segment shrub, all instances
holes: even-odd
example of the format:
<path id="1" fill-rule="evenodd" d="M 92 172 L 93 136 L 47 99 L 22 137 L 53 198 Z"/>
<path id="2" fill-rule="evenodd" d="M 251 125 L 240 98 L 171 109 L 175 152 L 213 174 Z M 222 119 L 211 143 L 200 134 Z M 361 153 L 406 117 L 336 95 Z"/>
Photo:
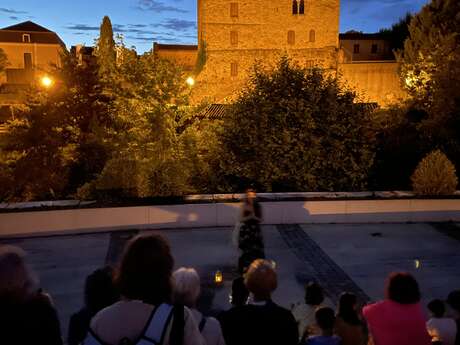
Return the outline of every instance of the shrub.
<path id="1" fill-rule="evenodd" d="M 453 194 L 456 190 L 458 181 L 455 168 L 446 155 L 439 150 L 435 150 L 429 154 L 420 162 L 412 176 L 413 190 L 420 195 L 446 195 Z"/>

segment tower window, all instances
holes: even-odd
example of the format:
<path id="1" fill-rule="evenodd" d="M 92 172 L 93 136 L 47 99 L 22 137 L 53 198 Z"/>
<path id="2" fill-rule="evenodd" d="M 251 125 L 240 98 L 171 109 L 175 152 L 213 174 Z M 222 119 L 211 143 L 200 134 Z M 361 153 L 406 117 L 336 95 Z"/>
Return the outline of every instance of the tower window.
<path id="1" fill-rule="evenodd" d="M 232 46 L 237 46 L 238 44 L 238 32 L 236 31 L 231 31 L 230 34 L 230 42 Z"/>
<path id="2" fill-rule="evenodd" d="M 298 9 L 298 4 L 297 0 L 293 0 L 292 9 L 292 13 L 293 15 L 297 15 L 298 13 L 299 7 Z"/>
<path id="3" fill-rule="evenodd" d="M 353 50 L 354 54 L 359 54 L 360 52 L 360 45 L 358 44 L 354 44 L 354 46 Z"/>
<path id="4" fill-rule="evenodd" d="M 231 76 L 234 77 L 238 76 L 238 64 L 236 62 L 232 62 L 231 65 Z"/>
<path id="5" fill-rule="evenodd" d="M 304 0 L 300 0 L 299 5 L 299 14 L 303 15 L 305 12 L 305 5 Z"/>
<path id="6" fill-rule="evenodd" d="M 316 34 L 315 30 L 310 30 L 309 35 L 309 42 L 314 43 L 316 40 Z"/>
<path id="7" fill-rule="evenodd" d="M 294 45 L 295 43 L 295 31 L 291 30 L 289 31 L 288 32 L 288 38 L 287 40 L 289 45 Z"/>
<path id="8" fill-rule="evenodd" d="M 30 34 L 23 34 L 22 37 L 22 41 L 25 43 L 30 43 L 31 41 Z"/>
<path id="9" fill-rule="evenodd" d="M 238 3 L 232 2 L 234 3 L 230 3 L 230 16 L 233 18 L 235 18 L 239 17 L 238 8 Z"/>
<path id="10" fill-rule="evenodd" d="M 377 54 L 378 52 L 378 45 L 376 44 L 372 44 L 371 51 L 372 54 Z"/>

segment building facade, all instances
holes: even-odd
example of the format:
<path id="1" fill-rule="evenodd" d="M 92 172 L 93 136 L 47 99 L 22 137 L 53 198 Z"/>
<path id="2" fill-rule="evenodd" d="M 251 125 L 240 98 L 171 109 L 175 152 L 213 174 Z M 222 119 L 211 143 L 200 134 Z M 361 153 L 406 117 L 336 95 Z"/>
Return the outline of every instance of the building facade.
<path id="1" fill-rule="evenodd" d="M 198 76 L 192 99 L 196 101 L 206 99 L 211 102 L 224 103 L 231 102 L 236 96 L 247 80 L 255 63 L 272 66 L 284 53 L 302 66 L 311 67 L 316 65 L 333 70 L 337 70 L 339 39 L 339 0 L 254 0 L 248 1 L 226 0 L 198 0 L 198 56 L 204 54 L 202 70 Z"/>
<path id="2" fill-rule="evenodd" d="M 8 64 L 6 72 L 0 79 L 0 84 L 20 85 L 32 83 L 37 78 L 44 74 L 54 65 L 60 65 L 60 55 L 65 46 L 63 42 L 57 34 L 35 23 L 29 21 L 4 28 L 0 30 L 0 47 L 6 53 Z"/>

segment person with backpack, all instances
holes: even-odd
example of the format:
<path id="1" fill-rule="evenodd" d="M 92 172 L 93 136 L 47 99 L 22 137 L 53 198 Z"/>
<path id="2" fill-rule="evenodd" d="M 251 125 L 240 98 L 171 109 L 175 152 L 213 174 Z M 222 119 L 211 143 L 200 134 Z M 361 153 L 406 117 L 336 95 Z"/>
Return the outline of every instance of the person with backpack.
<path id="1" fill-rule="evenodd" d="M 196 309 L 197 301 L 200 295 L 200 277 L 194 268 L 182 268 L 177 269 L 173 274 L 173 301 L 175 304 L 184 305 L 190 309 L 193 315 L 201 333 L 206 342 L 207 345 L 225 345 L 225 344 L 220 323 L 214 317 L 206 317 Z"/>
<path id="2" fill-rule="evenodd" d="M 82 345 L 205 345 L 191 311 L 186 307 L 172 305 L 172 271 L 174 263 L 169 244 L 163 236 L 156 234 L 137 236 L 130 241 L 125 248 L 116 276 L 115 281 L 121 295 L 120 301 L 102 310 L 94 316 L 91 322 L 89 333 Z"/>

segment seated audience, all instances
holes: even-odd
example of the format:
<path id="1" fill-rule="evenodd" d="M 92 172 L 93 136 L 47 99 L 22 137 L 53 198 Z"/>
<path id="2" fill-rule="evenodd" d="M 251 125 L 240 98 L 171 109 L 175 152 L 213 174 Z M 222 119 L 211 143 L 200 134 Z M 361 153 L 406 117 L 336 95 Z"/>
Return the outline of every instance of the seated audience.
<path id="1" fill-rule="evenodd" d="M 38 289 L 38 283 L 25 261 L 25 252 L 18 247 L 10 246 L 0 246 L 0 330 L 1 328 L 0 341 L 1 344 L 22 345 L 39 344 L 48 345 L 62 345 L 62 341 L 58 316 L 49 296 L 45 294 Z"/>
<path id="2" fill-rule="evenodd" d="M 322 307 L 317 309 L 315 313 L 315 320 L 320 330 L 320 335 L 313 335 L 308 337 L 305 343 L 307 345 L 342 345 L 341 340 L 338 336 L 333 334 L 334 332 L 335 318 L 333 309 L 326 307 Z"/>
<path id="3" fill-rule="evenodd" d="M 160 343 L 164 345 L 204 345 L 205 343 L 199 331 L 191 311 L 186 307 L 173 307 L 171 303 L 173 259 L 168 242 L 161 235 L 141 235 L 132 239 L 125 248 L 115 280 L 121 295 L 120 301 L 102 310 L 92 319 L 89 334 L 83 345 L 89 344 L 93 345 L 98 344 L 104 345 L 135 344 L 142 339 L 142 344 L 151 344 Z"/>
<path id="4" fill-rule="evenodd" d="M 205 340 L 207 345 L 225 345 L 220 324 L 215 318 L 203 316 L 196 308 L 197 301 L 200 295 L 200 278 L 195 269 L 191 268 L 181 268 L 173 273 L 173 302 L 177 305 L 184 305 L 190 309 L 202 335 Z"/>
<path id="5" fill-rule="evenodd" d="M 119 300 L 119 295 L 113 283 L 113 271 L 111 267 L 106 267 L 95 271 L 86 278 L 84 293 L 84 298 L 85 306 L 79 311 L 71 316 L 69 324 L 68 337 L 67 341 L 69 345 L 79 345 L 85 338 L 89 329 L 91 319 L 101 310 L 111 305 Z"/>
<path id="6" fill-rule="evenodd" d="M 298 331 L 296 322 L 291 312 L 279 306 L 273 302 L 271 296 L 277 287 L 277 275 L 272 263 L 262 259 L 258 259 L 251 264 L 245 276 L 245 284 L 252 295 L 253 303 L 244 307 L 246 316 L 241 318 L 241 328 L 246 331 L 246 335 L 239 344 L 264 345 L 276 345 L 280 344 L 287 345 L 293 345 L 298 344 Z"/>
<path id="7" fill-rule="evenodd" d="M 457 290 L 453 291 L 448 295 L 447 302 L 448 305 L 452 311 L 451 316 L 455 319 L 457 327 L 456 345 L 460 345 L 460 290 Z"/>
<path id="8" fill-rule="evenodd" d="M 320 329 L 316 324 L 315 317 L 315 313 L 318 308 L 326 306 L 324 303 L 325 298 L 323 290 L 321 286 L 314 282 L 311 282 L 306 285 L 305 290 L 305 298 L 304 303 L 299 303 L 294 305 L 291 310 L 298 325 L 298 331 L 301 338 L 305 339 L 306 336 L 311 335 L 320 334 Z"/>
<path id="9" fill-rule="evenodd" d="M 367 333 L 366 328 L 357 310 L 357 298 L 354 294 L 348 293 L 343 293 L 340 297 L 336 319 L 335 332 L 342 340 L 342 345 L 367 345 Z"/>
<path id="10" fill-rule="evenodd" d="M 429 319 L 427 323 L 427 330 L 431 337 L 433 343 L 437 342 L 446 345 L 455 345 L 455 340 L 457 332 L 457 326 L 454 320 L 450 318 L 445 318 L 445 307 L 444 302 L 438 299 L 435 299 L 428 304 L 428 308 L 432 314 L 432 318 Z"/>
<path id="11" fill-rule="evenodd" d="M 224 338 L 227 345 L 238 345 L 238 339 L 244 335 L 240 334 L 241 330 L 238 326 L 241 314 L 245 312 L 244 306 L 247 305 L 248 300 L 249 296 L 249 292 L 246 287 L 244 283 L 244 278 L 240 277 L 234 280 L 232 284 L 232 288 L 230 296 L 230 303 L 232 304 L 232 308 L 219 314 L 218 319 L 221 324 Z"/>
<path id="12" fill-rule="evenodd" d="M 392 273 L 387 280 L 386 295 L 386 299 L 382 301 L 364 307 L 363 313 L 368 325 L 370 332 L 375 344 L 382 345 L 427 345 L 431 344 L 431 339 L 426 329 L 426 320 L 420 304 L 420 293 L 417 281 L 409 273 Z"/>

